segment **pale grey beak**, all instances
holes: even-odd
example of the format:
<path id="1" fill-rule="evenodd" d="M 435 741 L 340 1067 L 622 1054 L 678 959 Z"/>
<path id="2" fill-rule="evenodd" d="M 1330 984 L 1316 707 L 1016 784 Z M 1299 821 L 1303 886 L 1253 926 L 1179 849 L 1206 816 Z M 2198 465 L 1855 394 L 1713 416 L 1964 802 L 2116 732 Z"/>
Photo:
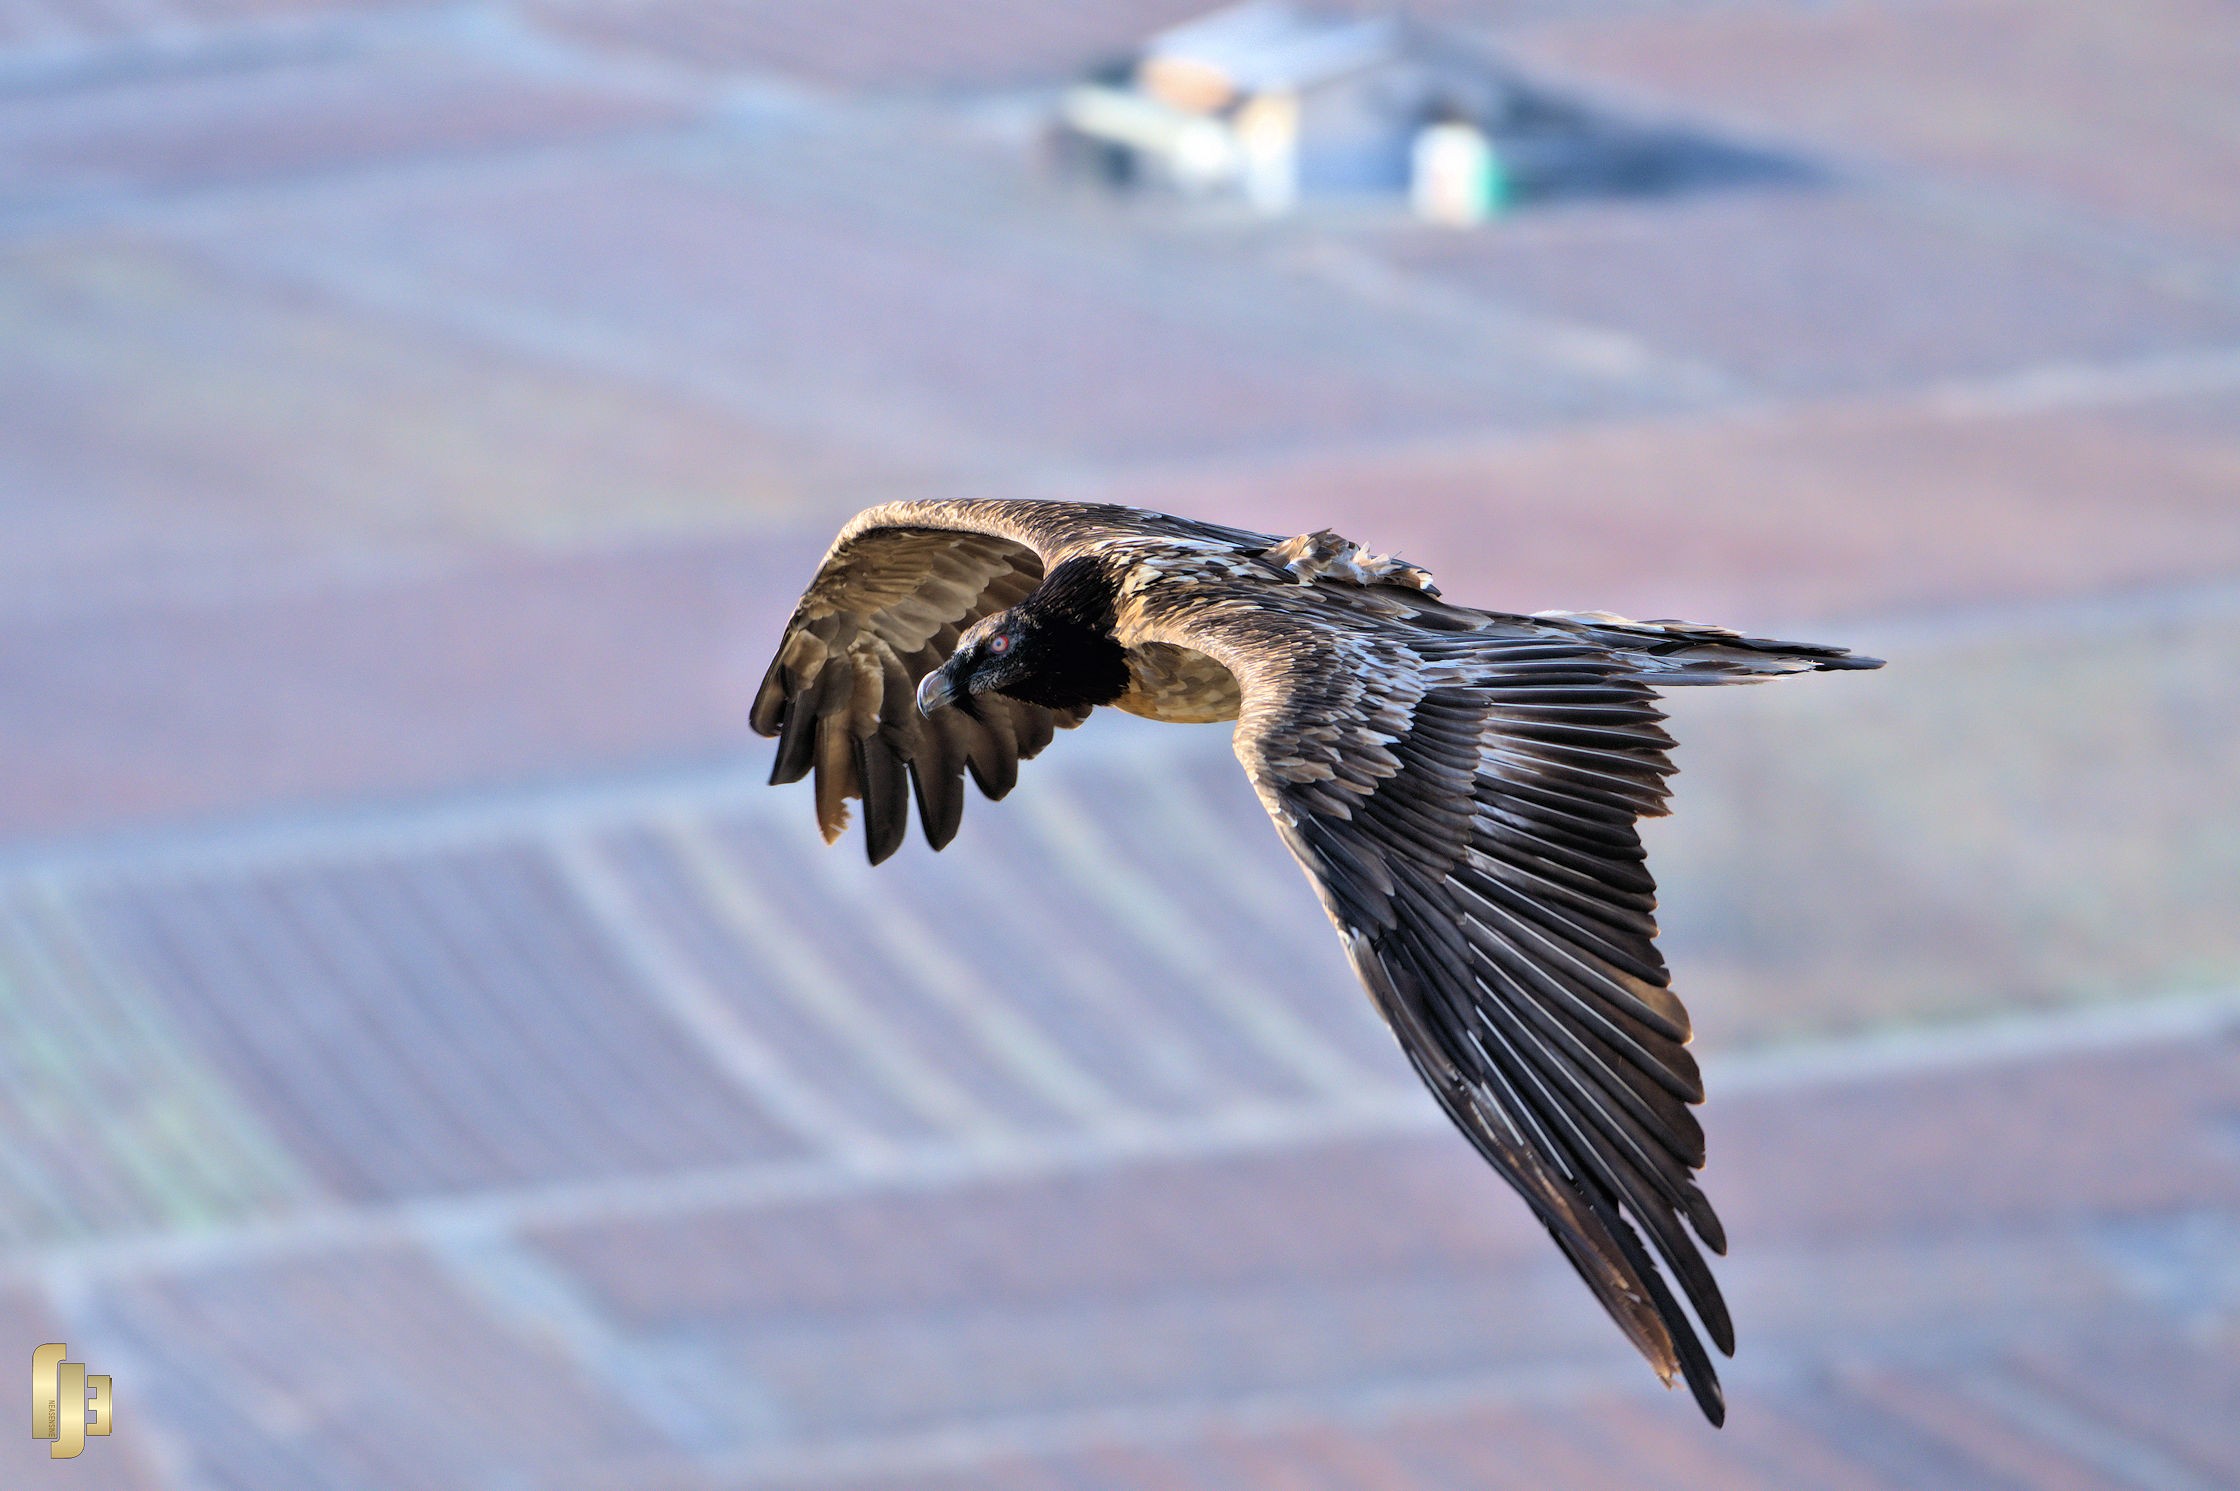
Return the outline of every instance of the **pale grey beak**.
<path id="1" fill-rule="evenodd" d="M 945 667 L 929 673 L 921 680 L 916 692 L 916 702 L 921 715 L 930 716 L 956 702 L 954 689 Z"/>

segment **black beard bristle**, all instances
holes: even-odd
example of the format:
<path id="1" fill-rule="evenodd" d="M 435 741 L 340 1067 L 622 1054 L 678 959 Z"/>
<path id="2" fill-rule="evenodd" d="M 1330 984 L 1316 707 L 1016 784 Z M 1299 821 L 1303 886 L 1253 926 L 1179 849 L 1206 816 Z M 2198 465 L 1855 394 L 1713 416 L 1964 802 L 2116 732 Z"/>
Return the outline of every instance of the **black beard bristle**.
<path id="1" fill-rule="evenodd" d="M 1074 558 L 1059 565 L 1015 609 L 1033 669 L 1025 678 L 1004 685 L 999 692 L 1020 701 L 1062 711 L 1111 704 L 1126 693 L 1132 682 L 1124 650 L 1112 637 L 1117 618 L 1117 583 L 1107 567 L 1093 558 Z"/>

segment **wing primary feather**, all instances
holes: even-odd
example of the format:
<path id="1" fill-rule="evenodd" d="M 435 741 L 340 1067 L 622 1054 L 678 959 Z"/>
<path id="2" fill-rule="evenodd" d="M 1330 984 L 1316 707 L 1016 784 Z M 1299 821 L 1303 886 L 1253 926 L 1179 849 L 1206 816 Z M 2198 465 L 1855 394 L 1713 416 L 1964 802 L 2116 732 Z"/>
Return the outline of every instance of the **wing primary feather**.
<path id="1" fill-rule="evenodd" d="M 1605 1180 L 1627 1193 L 1637 1213 L 1652 1221 L 1660 1252 L 1671 1250 L 1676 1272 L 1687 1276 L 1689 1298 L 1698 1300 L 1698 1313 L 1731 1355 L 1731 1326 L 1706 1267 L 1684 1238 L 1671 1228 L 1668 1212 L 1684 1213 L 1715 1252 L 1725 1252 L 1724 1229 L 1670 1141 L 1643 1119 L 1606 1075 L 1578 1064 L 1569 1042 L 1543 1024 L 1528 1028 L 1515 1022 L 1518 1013 L 1530 1020 L 1529 1005 L 1501 1003 L 1499 994 L 1489 990 L 1488 1018 L 1504 1022 L 1497 1032 L 1537 1071 L 1536 1084 L 1549 1092 L 1569 1127 L 1577 1128 L 1572 1112 L 1584 1113 L 1602 1137 L 1579 1131 L 1578 1150 L 1592 1159 Z M 1614 1109 L 1581 1083 L 1589 1079 L 1622 1104 Z M 1655 1195 L 1644 1195 L 1636 1182 L 1645 1182 Z"/>
<path id="2" fill-rule="evenodd" d="M 878 865 L 897 851 L 907 836 L 909 793 L 907 770 L 886 740 L 876 735 L 855 738 L 855 765 L 863 796 L 866 853 L 871 864 Z"/>
<path id="3" fill-rule="evenodd" d="M 1653 696 L 1640 686 L 1613 683 L 1605 675 L 1588 680 L 1557 685 L 1541 679 L 1520 685 L 1505 680 L 1469 691 L 1500 718 L 1521 721 L 1548 715 L 1620 720 L 1651 726 L 1661 725 L 1667 717 L 1653 702 Z"/>
<path id="4" fill-rule="evenodd" d="M 1611 934 L 1650 941 L 1658 932 L 1652 912 L 1656 901 L 1650 890 L 1617 887 L 1562 860 L 1537 857 L 1529 860 L 1505 850 L 1513 847 L 1496 839 L 1492 844 L 1474 843 L 1478 851 L 1469 862 L 1476 872 L 1508 882 L 1520 891 L 1561 903 L 1568 914 L 1589 919 Z"/>
<path id="5" fill-rule="evenodd" d="M 1393 920 L 1372 939 L 1372 946 L 1380 956 L 1391 952 L 1406 959 L 1411 981 L 1423 997 L 1417 1012 L 1438 1028 L 1445 1050 L 1467 1049 L 1474 1018 L 1467 1000 L 1458 994 L 1457 979 L 1466 987 L 1468 978 L 1466 958 L 1457 949 L 1436 947 L 1425 939 L 1439 936 L 1439 927 L 1414 928 L 1405 920 Z M 1420 880 L 1405 866 L 1397 867 L 1397 877 L 1420 884 Z"/>
<path id="6" fill-rule="evenodd" d="M 1449 1109 L 1449 1115 L 1533 1204 L 1556 1242 L 1617 1322 L 1660 1370 L 1678 1369 L 1711 1424 L 1725 1423 L 1725 1398 L 1718 1387 L 1718 1374 L 1644 1247 L 1601 1188 L 1607 1183 L 1579 1169 L 1577 1137 L 1569 1143 L 1548 1127 L 1542 1113 L 1561 1113 L 1561 1104 L 1532 1104 L 1516 1086 L 1516 1077 L 1530 1078 L 1530 1073 L 1511 1070 L 1516 1057 L 1499 1060 L 1474 1031 L 1468 1042 L 1510 1094 L 1510 1112 L 1532 1126 L 1540 1153 L 1562 1157 L 1572 1169 L 1566 1190 L 1585 1201 L 1599 1224 L 1599 1238 L 1571 1233 L 1587 1247 L 1583 1255 L 1520 1176 L 1513 1157 L 1502 1157 L 1482 1141 L 1477 1128 Z M 1734 1330 L 1716 1283 L 1680 1237 L 1680 1253 L 1705 1289 L 1706 1326 L 1727 1355 L 1734 1351 Z M 1437 978 L 1425 964 L 1426 949 L 1403 929 L 1383 943 L 1406 964 L 1417 987 L 1434 987 Z M 1654 1319 L 1643 1319 L 1634 1304 L 1646 1291 Z M 1665 1216 L 1652 1202 L 1641 1210 L 1646 1221 Z M 1616 1281 L 1608 1251 L 1617 1251 Z M 1682 1274 L 1682 1287 L 1689 1287 L 1689 1276 Z"/>
<path id="7" fill-rule="evenodd" d="M 1569 962 L 1584 958 L 1640 981 L 1663 987 L 1668 976 L 1653 941 L 1613 934 L 1596 925 L 1565 916 L 1562 910 L 1522 894 L 1498 877 L 1489 875 L 1475 862 L 1456 867 L 1451 883 L 1477 907 L 1486 908 L 1499 918 L 1498 925 L 1527 929 L 1539 945 L 1559 948 Z"/>
<path id="8" fill-rule="evenodd" d="M 1017 743 L 1006 718 L 984 704 L 990 722 L 972 727 L 966 763 L 970 775 L 983 796 L 992 801 L 1001 801 L 1017 784 L 1019 758 Z"/>
<path id="9" fill-rule="evenodd" d="M 1538 721 L 1621 728 L 1645 736 L 1670 738 L 1664 728 L 1669 718 L 1654 704 L 1652 696 L 1633 687 L 1613 684 L 1606 678 L 1583 682 L 1553 683 L 1536 682 L 1522 687 L 1507 685 L 1479 690 L 1491 718 L 1502 729 Z"/>
<path id="10" fill-rule="evenodd" d="M 1640 977 L 1541 929 L 1536 923 L 1515 916 L 1505 907 L 1482 896 L 1458 879 L 1453 883 L 1483 911 L 1482 918 L 1524 939 L 1517 950 L 1527 956 L 1538 955 L 1565 973 L 1585 983 L 1621 1007 L 1676 1039 L 1686 1039 L 1689 1031 L 1685 1008 L 1658 979 Z"/>
<path id="11" fill-rule="evenodd" d="M 1515 1004 L 1496 997 L 1457 1003 L 1477 1016 L 1477 1027 L 1499 1044 L 1497 1050 L 1479 1042 L 1476 1047 L 1500 1064 L 1514 1083 L 1525 1083 L 1541 1094 L 1532 1111 L 1558 1123 L 1566 1134 L 1553 1134 L 1576 1174 L 1589 1167 L 1621 1196 L 1651 1234 L 1713 1342 L 1724 1354 L 1733 1354 L 1733 1326 L 1723 1298 L 1701 1255 L 1676 1225 L 1675 1211 L 1695 1211 L 1686 1174 L 1659 1174 L 1660 1167 L 1638 1141 L 1649 1138 L 1585 1084 L 1592 1080 L 1523 1024 Z M 1676 1119 L 1685 1124 L 1700 1151 L 1701 1137 L 1692 1115 L 1659 1092 L 1668 1111 L 1658 1126 Z M 1420 945 L 1424 942 L 1416 924 L 1403 924 L 1399 935 Z M 1581 1126 L 1581 1113 L 1603 1133 L 1603 1143 Z M 1709 1226 L 1723 1247 L 1724 1233 L 1713 1215 Z M 1631 1158 L 1614 1144 L 1636 1151 Z M 1649 1096 L 1636 1087 L 1632 1095 Z"/>
<path id="12" fill-rule="evenodd" d="M 1543 814 L 1631 840 L 1636 834 L 1635 819 L 1642 814 L 1637 808 L 1621 803 L 1606 802 L 1598 796 L 1579 796 L 1569 790 L 1555 790 L 1532 778 L 1509 773 L 1492 782 L 1482 776 L 1476 793 L 1481 802 L 1507 800 L 1530 807 L 1535 815 Z M 1527 757 L 1525 763 L 1528 770 L 1535 764 Z"/>
<path id="13" fill-rule="evenodd" d="M 1521 892 L 1500 877 L 1488 873 L 1485 867 L 1474 861 L 1456 868 L 1453 878 L 1456 885 L 1472 894 L 1480 903 L 1495 903 L 1513 918 L 1528 921 L 1550 937 L 1558 938 L 1635 977 L 1655 982 L 1668 977 L 1661 958 L 1649 938 L 1613 930 L 1600 923 L 1567 915 L 1562 908 Z"/>
<path id="14" fill-rule="evenodd" d="M 770 777 L 771 785 L 782 785 L 800 781 L 809 771 L 815 758 L 816 718 L 813 699 L 797 692 L 785 702 L 778 724 L 780 735 Z"/>
<path id="15" fill-rule="evenodd" d="M 1638 765 L 1643 772 L 1659 776 L 1673 775 L 1675 770 L 1669 763 L 1653 759 L 1656 753 L 1669 748 L 1669 742 L 1659 742 L 1658 735 L 1636 726 L 1547 719 L 1536 710 L 1531 720 L 1503 725 L 1502 733 L 1508 737 L 1580 754 L 1613 755 Z"/>
<path id="16" fill-rule="evenodd" d="M 1485 1005 L 1490 1017 L 1517 1022 L 1520 1032 L 1529 1028 L 1529 1038 L 1563 1066 L 1561 1082 L 1577 1089 L 1581 1103 L 1603 1106 L 1605 1097 L 1621 1106 L 1609 1112 L 1610 1122 L 1623 1132 L 1612 1132 L 1612 1140 L 1630 1147 L 1638 1140 L 1653 1143 L 1663 1159 L 1643 1155 L 1643 1165 L 1665 1166 L 1676 1185 L 1694 1165 L 1701 1163 L 1702 1143 L 1700 1125 L 1687 1106 L 1647 1074 L 1625 1062 L 1614 1052 L 1596 1049 L 1584 1038 L 1555 1020 L 1538 1002 L 1501 987 L 1510 981 L 1497 972 L 1479 974 L 1476 981 L 1489 992 Z M 1677 1206 L 1681 1198 L 1676 1189 L 1671 1198 Z"/>
<path id="17" fill-rule="evenodd" d="M 1710 1361 L 1648 1254 L 1592 1176 L 1552 1170 L 1535 1173 L 1530 1155 L 1532 1149 L 1569 1165 L 1567 1146 L 1552 1132 L 1492 1054 L 1474 1035 L 1463 1046 L 1478 1052 L 1487 1076 L 1500 1083 L 1508 1099 L 1493 1106 L 1533 1131 L 1517 1153 L 1506 1152 L 1496 1131 L 1465 1097 L 1459 1103 L 1444 1085 L 1433 1085 L 1451 1119 L 1526 1199 L 1613 1319 L 1667 1380 L 1677 1370 L 1691 1385 L 1700 1407 L 1715 1424 L 1723 1421 L 1724 1408 Z M 1409 982 L 1422 989 L 1432 980 L 1406 939 L 1381 940 L 1381 954 L 1406 968 Z M 1435 1008 L 1442 1000 L 1420 1001 Z"/>
<path id="18" fill-rule="evenodd" d="M 954 839 L 964 813 L 965 743 L 959 736 L 958 718 L 953 711 L 938 715 L 921 734 L 918 749 L 910 764 L 922 831 L 929 846 L 938 852 Z"/>
<path id="19" fill-rule="evenodd" d="M 785 662 L 782 653 L 771 662 L 758 689 L 749 714 L 750 727 L 758 734 L 766 737 L 777 734 L 789 700 L 795 691 L 796 686 L 792 670 Z"/>
<path id="20" fill-rule="evenodd" d="M 1050 744 L 1054 737 L 1054 724 L 1050 710 L 1038 708 L 1015 708 L 1012 712 L 1015 717 L 1014 732 L 1016 739 L 1016 753 L 1019 760 L 1031 760 Z"/>
<path id="21" fill-rule="evenodd" d="M 1675 1225 L 1674 1206 L 1655 1194 L 1656 1187 L 1635 1164 L 1583 1127 L 1579 1111 L 1608 1117 L 1593 1094 L 1581 1089 L 1578 1076 L 1515 1021 L 1515 1015 L 1497 1000 L 1469 1006 L 1480 1016 L 1478 1028 L 1493 1039 L 1495 1046 L 1478 1045 L 1512 1080 L 1538 1092 L 1540 1101 L 1529 1104 L 1536 1115 L 1561 1127 L 1550 1134 L 1577 1176 L 1590 1170 L 1617 1193 L 1646 1228 L 1720 1351 L 1732 1355 L 1732 1323 L 1723 1298 L 1700 1254 Z"/>
<path id="22" fill-rule="evenodd" d="M 1684 1044 L 1619 1010 L 1593 990 L 1558 978 L 1478 919 L 1465 913 L 1462 919 L 1464 932 L 1478 952 L 1517 983 L 1520 992 L 1540 1003 L 1560 1004 L 1571 1017 L 1623 1057 L 1653 1077 L 1667 1092 L 1684 1103 L 1702 1102 L 1703 1092 L 1698 1065 Z M 1700 1148 L 1682 1156 L 1692 1167 L 1703 1163 Z"/>
<path id="23" fill-rule="evenodd" d="M 1440 824 L 1429 818 L 1427 810 L 1405 802 L 1392 792 L 1384 792 L 1369 801 L 1356 818 L 1356 828 L 1363 836 L 1376 839 L 1387 851 L 1422 864 L 1443 875 L 1454 861 L 1453 843 L 1464 835 L 1454 824 Z"/>
<path id="24" fill-rule="evenodd" d="M 1518 775 L 1530 777 L 1540 785 L 1558 788 L 1562 797 L 1582 806 L 1590 804 L 1604 807 L 1628 818 L 1662 816 L 1668 794 L 1660 782 L 1643 782 L 1636 776 L 1560 757 L 1536 742 L 1530 751 L 1513 743 L 1488 745 L 1487 756 Z"/>
<path id="25" fill-rule="evenodd" d="M 828 844 L 844 831 L 848 819 L 847 800 L 861 795 L 855 772 L 855 757 L 849 715 L 857 686 L 856 668 L 846 652 L 828 656 L 817 678 L 815 694 L 814 796 L 820 831 Z"/>
<path id="26" fill-rule="evenodd" d="M 1613 844 L 1573 820 L 1539 811 L 1523 812 L 1516 803 L 1480 795 L 1475 799 L 1480 847 L 1496 850 L 1486 839 L 1511 836 L 1527 842 L 1536 852 L 1557 859 L 1571 873 L 1625 892 L 1653 894 L 1656 883 L 1645 867 L 1646 857 L 1634 835 L 1631 843 Z"/>
<path id="27" fill-rule="evenodd" d="M 1632 1082 L 1532 1005 L 1488 984 L 1484 971 L 1471 966 L 1469 941 L 1459 930 L 1417 922 L 1403 924 L 1400 933 L 1419 949 L 1418 962 L 1431 964 L 1425 971 L 1443 975 L 1441 991 L 1460 1019 L 1465 1011 L 1540 1070 L 1541 1080 L 1562 1086 L 1570 1098 L 1558 1106 L 1587 1109 L 1608 1131 L 1612 1142 L 1637 1150 L 1640 1163 L 1671 1184 L 1670 1202 L 1680 1206 L 1687 1177 L 1677 1144 L 1653 1136 L 1672 1127 L 1700 1154 L 1701 1132 L 1691 1112 L 1644 1074 Z M 1605 1099 L 1617 1101 L 1629 1113 L 1609 1109 Z M 1642 1145 L 1652 1145 L 1665 1157 L 1661 1160 Z M 1474 990 L 1488 995 L 1483 1000 L 1471 997 Z M 1551 1049 L 1549 1039 L 1565 1049 Z"/>
<path id="28" fill-rule="evenodd" d="M 1584 1128 L 1578 1115 L 1560 1103 L 1540 1073 L 1528 1070 L 1523 1077 L 1547 1097 L 1550 1112 L 1568 1137 L 1558 1136 L 1576 1167 L 1586 1169 L 1621 1198 L 1627 1210 L 1647 1231 L 1658 1255 L 1665 1261 L 1713 1345 L 1724 1355 L 1732 1356 L 1735 1342 L 1731 1315 L 1716 1282 L 1699 1250 L 1679 1225 L 1679 1204 L 1664 1197 L 1645 1172 Z M 1687 1334 L 1684 1323 L 1675 1323 L 1675 1336 Z"/>
<path id="29" fill-rule="evenodd" d="M 828 844 L 836 841 L 848 823 L 847 800 L 861 795 L 855 779 L 855 758 L 854 741 L 843 716 L 827 715 L 817 721 L 814 796 L 820 831 Z"/>
<path id="30" fill-rule="evenodd" d="M 1699 1408 L 1714 1427 L 1723 1426 L 1727 1411 L 1715 1366 L 1692 1330 L 1687 1328 L 1685 1315 L 1634 1231 L 1618 1213 L 1614 1200 L 1591 1189 L 1584 1193 L 1611 1238 L 1647 1292 L 1658 1316 L 1667 1324 L 1680 1369 Z"/>
<path id="31" fill-rule="evenodd" d="M 1482 780 L 1473 797 L 1478 816 L 1490 827 L 1527 834 L 1559 850 L 1568 865 L 1599 876 L 1606 868 L 1622 868 L 1627 879 L 1617 882 L 1627 888 L 1653 890 L 1655 884 L 1645 868 L 1646 858 L 1632 816 L 1626 816 L 1623 827 L 1555 808 L 1509 789 L 1489 790 Z"/>

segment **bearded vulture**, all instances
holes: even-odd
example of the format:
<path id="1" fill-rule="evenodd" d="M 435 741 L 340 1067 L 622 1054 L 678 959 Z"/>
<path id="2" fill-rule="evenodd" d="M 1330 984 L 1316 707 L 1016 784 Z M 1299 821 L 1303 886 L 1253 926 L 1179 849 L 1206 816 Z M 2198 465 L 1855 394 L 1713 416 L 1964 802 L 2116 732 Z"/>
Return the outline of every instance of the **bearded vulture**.
<path id="1" fill-rule="evenodd" d="M 1881 666 L 1836 647 L 1757 639 L 1719 628 L 1594 613 L 1495 613 L 1444 602 L 1424 570 L 1365 550 L 1327 530 L 1287 540 L 1126 507 L 1036 500 L 897 501 L 848 522 L 799 603 L 752 708 L 752 728 L 778 740 L 771 781 L 790 784 L 813 772 L 816 815 L 829 843 L 861 800 L 869 859 L 879 863 L 902 844 L 913 795 L 926 839 L 938 851 L 958 832 L 967 774 L 990 800 L 1007 795 L 1020 763 L 1103 704 L 1173 723 L 1235 721 L 1234 750 L 1283 840 L 1308 874 L 1368 995 L 1444 1112 L 1528 1204 L 1599 1301 L 1668 1386 L 1680 1375 L 1711 1422 L 1724 1421 L 1723 1395 L 1702 1338 L 1733 1354 L 1731 1317 L 1700 1249 L 1725 1253 L 1724 1229 L 1693 1175 L 1705 1162 L 1688 1013 L 1669 989 L 1636 820 L 1664 813 L 1671 762 L 1653 687 L 1753 682 L 1786 673 Z M 1693 1309 L 1693 1326 L 1656 1259 Z"/>

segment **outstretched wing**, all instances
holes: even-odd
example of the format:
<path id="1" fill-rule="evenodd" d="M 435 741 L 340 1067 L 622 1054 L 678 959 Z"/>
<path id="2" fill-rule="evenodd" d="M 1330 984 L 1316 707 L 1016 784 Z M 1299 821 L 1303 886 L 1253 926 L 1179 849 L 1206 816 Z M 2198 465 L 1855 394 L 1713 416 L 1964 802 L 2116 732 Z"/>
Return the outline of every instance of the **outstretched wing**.
<path id="1" fill-rule="evenodd" d="M 849 799 L 863 802 L 867 853 L 874 864 L 896 852 L 907 832 L 910 798 L 915 795 L 925 838 L 937 850 L 950 842 L 960 825 L 968 773 L 986 797 L 1000 800 L 1016 784 L 1018 763 L 1041 752 L 1058 729 L 1079 724 L 1089 711 L 1056 711 L 989 694 L 978 701 L 980 718 L 948 709 L 927 720 L 914 707 L 915 686 L 951 654 L 961 633 L 976 620 L 1017 603 L 1062 559 L 1116 542 L 1224 541 L 1265 545 L 1270 539 L 1113 505 L 997 500 L 896 502 L 868 510 L 847 523 L 800 600 L 754 702 L 749 722 L 758 733 L 779 738 L 771 782 L 788 784 L 814 772 L 818 823 L 829 843 L 846 828 Z"/>
<path id="2" fill-rule="evenodd" d="M 1363 982 L 1420 1075 L 1454 1122 L 1527 1201 L 1610 1314 L 1668 1383 L 1682 1374 L 1708 1418 L 1723 1420 L 1723 1398 L 1709 1357 L 1656 1260 L 1661 1258 L 1711 1342 L 1732 1354 L 1732 1323 L 1701 1249 L 1724 1252 L 1723 1229 L 1693 1176 L 1703 1161 L 1703 1134 L 1689 1107 L 1703 1098 L 1686 1016 L 1655 947 L 1654 892 L 1635 821 L 1664 811 L 1670 737 L 1633 665 L 1596 640 L 1527 619 L 1479 620 L 1466 632 L 1425 630 L 1432 604 L 1356 591 L 1362 605 L 1283 606 L 1210 617 L 1176 638 L 1221 658 L 1242 681 L 1244 704 L 1235 747 L 1280 831 L 1313 880 Z M 1423 608 L 1415 625 L 1391 614 Z"/>
<path id="3" fill-rule="evenodd" d="M 899 512 L 874 520 L 876 509 L 844 529 L 801 599 L 755 699 L 749 722 L 758 733 L 779 739 L 771 783 L 795 782 L 814 771 L 818 823 L 828 843 L 846 828 L 850 798 L 864 802 L 866 852 L 875 864 L 897 851 L 905 835 L 914 790 L 925 836 L 936 850 L 951 841 L 961 821 L 968 772 L 987 797 L 1000 800 L 1016 782 L 1018 764 L 1048 745 L 1055 727 L 1079 720 L 997 696 L 985 700 L 978 720 L 957 709 L 926 720 L 913 705 L 917 682 L 945 661 L 965 627 L 1024 598 L 1040 582 L 1047 561 L 1033 541 L 993 514 L 969 528 L 926 527 L 923 513 Z"/>

